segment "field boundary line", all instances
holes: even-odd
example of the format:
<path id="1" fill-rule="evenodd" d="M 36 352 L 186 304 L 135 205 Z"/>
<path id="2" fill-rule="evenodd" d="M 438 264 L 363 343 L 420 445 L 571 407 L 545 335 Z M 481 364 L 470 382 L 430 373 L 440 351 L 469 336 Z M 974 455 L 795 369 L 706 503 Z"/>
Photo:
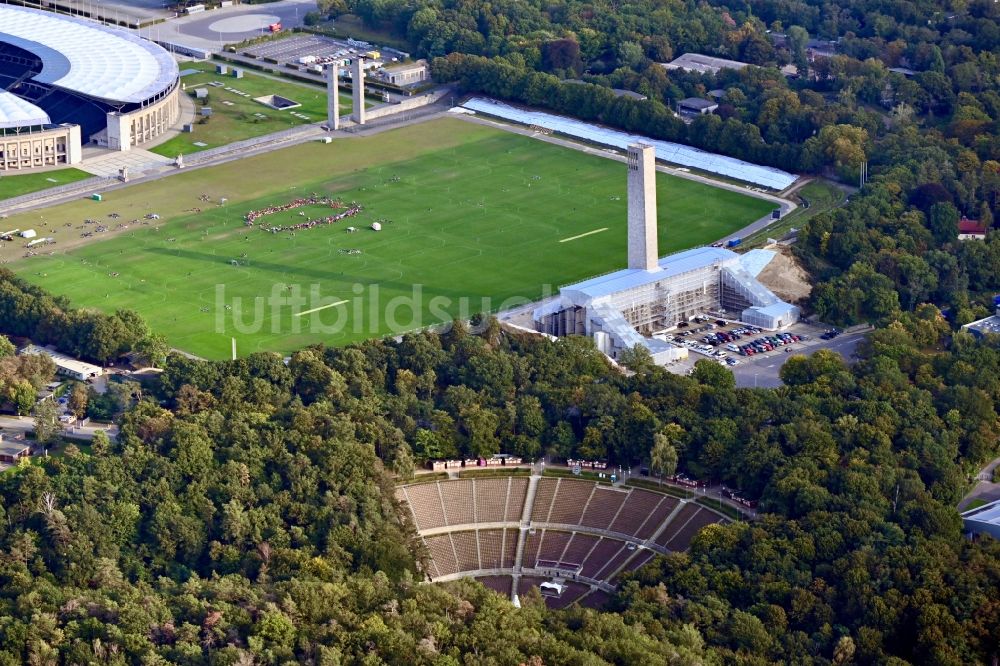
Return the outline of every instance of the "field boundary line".
<path id="1" fill-rule="evenodd" d="M 296 312 L 293 316 L 297 317 L 301 316 L 326 309 L 346 304 L 350 302 L 349 300 L 341 300 L 333 303 L 328 304 L 297 313 Z"/>
<path id="2" fill-rule="evenodd" d="M 603 228 L 597 229 L 574 236 L 562 239 L 557 242 L 563 243 L 571 241 L 592 235 L 606 231 L 610 228 L 605 227 Z"/>

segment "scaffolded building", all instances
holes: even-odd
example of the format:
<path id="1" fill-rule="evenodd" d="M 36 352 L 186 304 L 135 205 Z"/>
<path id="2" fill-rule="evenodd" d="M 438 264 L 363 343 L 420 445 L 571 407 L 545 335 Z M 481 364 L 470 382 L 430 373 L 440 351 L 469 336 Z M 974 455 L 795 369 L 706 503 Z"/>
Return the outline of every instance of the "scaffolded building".
<path id="1" fill-rule="evenodd" d="M 769 330 L 784 328 L 799 320 L 799 307 L 784 302 L 758 281 L 743 264 L 739 255 L 727 249 L 711 247 L 696 248 L 653 260 L 657 256 L 654 176 L 655 168 L 649 147 L 632 144 L 628 153 L 629 182 L 628 268 L 560 288 L 559 298 L 535 310 L 534 319 L 537 330 L 556 336 L 585 335 L 593 337 L 599 349 L 615 359 L 621 351 L 640 345 L 647 348 L 658 363 L 666 363 L 686 356 L 688 350 L 652 336 L 706 312 L 723 312 L 738 316 L 741 321 Z"/>

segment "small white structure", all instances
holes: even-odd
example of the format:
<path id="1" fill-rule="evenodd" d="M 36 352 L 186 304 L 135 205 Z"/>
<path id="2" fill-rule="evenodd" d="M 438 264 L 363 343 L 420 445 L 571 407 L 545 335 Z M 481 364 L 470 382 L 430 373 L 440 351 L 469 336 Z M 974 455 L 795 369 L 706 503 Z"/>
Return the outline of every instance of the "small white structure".
<path id="1" fill-rule="evenodd" d="M 27 239 L 34 238 L 38 235 L 34 229 L 28 229 L 20 232 L 20 236 Z"/>
<path id="2" fill-rule="evenodd" d="M 28 345 L 19 351 L 19 355 L 48 355 L 54 362 L 57 369 L 57 374 L 64 375 L 82 381 L 102 376 L 104 372 L 102 367 L 81 361 L 50 348 L 33 345 Z"/>
<path id="3" fill-rule="evenodd" d="M 373 222 L 371 225 L 371 229 L 374 231 L 381 231 L 382 229 L 382 225 L 378 222 Z"/>
<path id="4" fill-rule="evenodd" d="M 548 581 L 542 582 L 539 586 L 540 592 L 542 596 L 559 598 L 567 587 L 563 584 L 554 580 L 552 581 Z"/>
<path id="5" fill-rule="evenodd" d="M 419 60 L 413 63 L 389 67 L 385 67 L 385 77 L 389 83 L 400 86 L 412 85 L 423 82 L 429 79 L 429 68 L 426 60 Z"/>

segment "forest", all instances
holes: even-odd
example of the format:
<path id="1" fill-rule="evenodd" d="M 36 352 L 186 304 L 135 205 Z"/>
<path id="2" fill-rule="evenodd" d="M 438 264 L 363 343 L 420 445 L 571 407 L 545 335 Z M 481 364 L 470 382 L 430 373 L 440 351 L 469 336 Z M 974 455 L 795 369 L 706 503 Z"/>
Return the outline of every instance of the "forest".
<path id="1" fill-rule="evenodd" d="M 99 436 L 87 452 L 70 444 L 63 455 L 36 460 L 0 477 L 4 521 L 0 521 L 0 663 L 402 663 L 816 663 L 986 663 L 1000 650 L 1000 543 L 965 540 L 954 508 L 977 465 L 997 452 L 1000 346 L 955 333 L 934 313 L 895 310 L 891 322 L 874 333 L 854 367 L 828 351 L 788 361 L 778 390 L 736 389 L 731 374 L 716 364 L 700 363 L 691 377 L 672 375 L 636 354 L 629 377 L 611 367 L 587 339 L 567 338 L 555 342 L 506 331 L 491 320 L 474 336 L 459 322 L 442 336 L 428 332 L 341 348 L 308 347 L 286 362 L 267 352 L 228 362 L 202 362 L 171 354 L 159 381 L 136 393 L 119 418 L 123 432 L 116 443 Z M 407 478 L 426 457 L 514 452 L 647 461 L 654 442 L 667 440 L 684 471 L 721 480 L 760 500 L 761 520 L 707 528 L 688 552 L 658 559 L 630 577 L 606 613 L 578 608 L 550 613 L 538 597 L 528 597 L 520 611 L 474 583 L 420 585 L 422 552 L 393 492 L 393 477 Z"/>

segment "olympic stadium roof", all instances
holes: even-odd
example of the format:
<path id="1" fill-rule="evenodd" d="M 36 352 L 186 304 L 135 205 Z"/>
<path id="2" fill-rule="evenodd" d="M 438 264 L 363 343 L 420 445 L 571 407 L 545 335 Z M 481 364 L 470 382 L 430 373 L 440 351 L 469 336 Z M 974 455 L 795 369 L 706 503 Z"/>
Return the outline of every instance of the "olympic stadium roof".
<path id="1" fill-rule="evenodd" d="M 625 149 L 632 143 L 640 142 L 655 146 L 657 158 L 667 162 L 725 176 L 776 190 L 784 190 L 796 180 L 797 176 L 779 169 L 753 164 L 745 161 L 708 152 L 680 144 L 648 138 L 558 115 L 518 108 L 489 99 L 473 98 L 461 106 L 468 109 L 528 125 L 537 125 L 564 134 L 595 143 Z"/>
<path id="2" fill-rule="evenodd" d="M 7 42 L 31 52 L 43 61 L 43 71 L 32 80 L 112 103 L 140 103 L 164 91 L 178 78 L 177 64 L 168 52 L 159 46 L 123 30 L 107 27 L 91 21 L 10 5 L 0 5 L 0 42 Z"/>
<path id="3" fill-rule="evenodd" d="M 6 91 L 0 90 L 0 128 L 22 127 L 26 126 L 50 124 L 50 119 L 47 113 L 33 104 Z"/>

